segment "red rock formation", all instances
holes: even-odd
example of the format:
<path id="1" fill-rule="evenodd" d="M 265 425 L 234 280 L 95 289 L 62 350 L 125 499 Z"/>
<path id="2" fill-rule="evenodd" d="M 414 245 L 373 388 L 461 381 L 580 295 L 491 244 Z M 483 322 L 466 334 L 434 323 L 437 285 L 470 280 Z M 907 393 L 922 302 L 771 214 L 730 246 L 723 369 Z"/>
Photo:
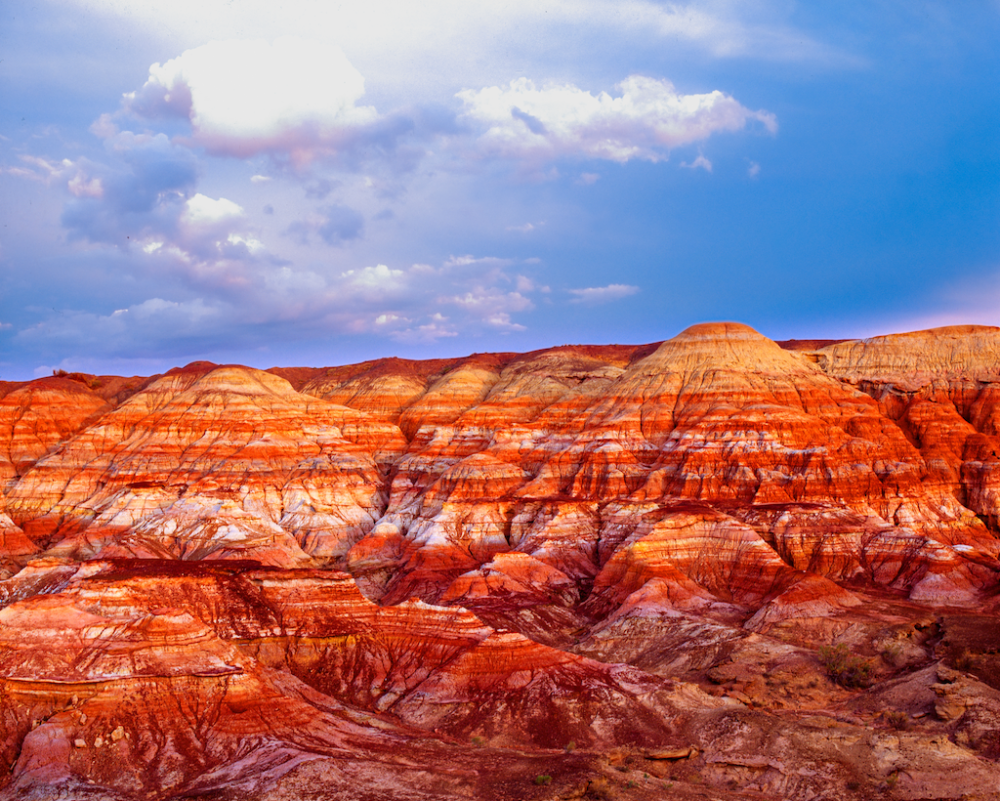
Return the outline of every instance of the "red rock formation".
<path id="1" fill-rule="evenodd" d="M 106 402 L 83 384 L 64 378 L 52 377 L 34 381 L 16 388 L 0 397 L 0 486 L 7 488 L 43 455 L 78 432 L 85 424 L 110 408 Z"/>
<path id="2" fill-rule="evenodd" d="M 118 406 L 75 438 L 61 443 L 15 485 L 7 496 L 9 514 L 26 525 L 28 536 L 46 545 L 60 540 L 54 552 L 77 558 L 124 554 L 202 558 L 230 554 L 280 564 L 299 564 L 309 560 L 305 553 L 321 559 L 337 558 L 372 525 L 384 506 L 380 471 L 405 445 L 396 428 L 357 412 L 296 393 L 284 380 L 256 370 L 226 367 L 169 374 Z"/>
<path id="3" fill-rule="evenodd" d="M 815 655 L 817 646 L 839 642 L 859 653 L 871 680 L 913 682 L 921 665 L 962 655 L 937 651 L 936 614 L 993 603 L 1000 572 L 1000 329 L 963 327 L 845 342 L 774 343 L 742 324 L 702 324 L 654 346 L 563 347 L 527 354 L 492 354 L 419 362 L 391 359 L 344 367 L 258 370 L 199 362 L 149 380 L 64 375 L 0 389 L 0 734 L 3 740 L 0 796 L 55 797 L 47 788 L 96 786 L 118 797 L 166 798 L 238 787 L 257 798 L 299 793 L 306 776 L 323 776 L 335 793 L 351 791 L 346 772 L 370 762 L 365 781 L 384 796 L 460 797 L 459 783 L 437 796 L 426 778 L 457 764 L 483 797 L 530 797 L 536 785 L 485 791 L 492 769 L 508 778 L 537 757 L 598 771 L 605 751 L 624 743 L 655 749 L 680 784 L 696 770 L 720 797 L 747 797 L 730 786 L 803 800 L 835 785 L 839 798 L 863 797 L 896 768 L 920 777 L 907 797 L 958 797 L 972 785 L 935 782 L 933 764 L 991 781 L 999 772 L 981 720 L 992 700 L 982 688 L 962 689 L 968 707 L 921 721 L 897 757 L 854 761 L 837 745 L 885 724 L 858 705 L 847 723 L 843 705 L 855 690 L 835 685 Z M 970 666 L 991 678 L 990 647 L 971 641 Z M 797 715 L 803 708 L 827 713 L 836 733 Z M 551 755 L 572 741 L 590 756 Z M 967 755 L 938 745 L 966 736 Z M 745 704 L 784 711 L 781 723 Z M 567 783 L 563 797 L 599 791 Z"/>
<path id="4" fill-rule="evenodd" d="M 784 350 L 744 325 L 722 324 L 693 327 L 632 364 L 578 360 L 558 371 L 550 354 L 507 364 L 476 407 L 425 422 L 397 467 L 387 514 L 371 535 L 384 544 L 390 530 L 394 545 L 388 549 L 361 541 L 348 559 L 360 575 L 380 574 L 388 603 L 414 595 L 438 601 L 444 587 L 509 549 L 529 553 L 577 580 L 591 583 L 617 547 L 634 548 L 638 527 L 650 514 L 669 515 L 677 499 L 695 499 L 736 520 L 754 518 L 762 557 L 772 561 L 771 575 L 786 565 L 842 580 L 859 579 L 910 590 L 920 596 L 971 600 L 995 580 L 996 540 L 947 482 L 934 480 L 933 468 L 893 419 L 868 395 L 824 373 L 815 362 Z M 706 547 L 740 554 L 740 535 L 730 543 L 692 545 L 696 552 Z M 533 371 L 575 377 L 570 386 L 538 378 Z M 714 584 L 710 591 L 727 600 L 742 590 Z M 568 514 L 571 527 L 564 536 L 549 521 Z M 669 569 L 686 572 L 685 559 L 675 552 Z M 792 548 L 788 531 L 811 531 Z M 626 512 L 613 505 L 629 501 Z"/>

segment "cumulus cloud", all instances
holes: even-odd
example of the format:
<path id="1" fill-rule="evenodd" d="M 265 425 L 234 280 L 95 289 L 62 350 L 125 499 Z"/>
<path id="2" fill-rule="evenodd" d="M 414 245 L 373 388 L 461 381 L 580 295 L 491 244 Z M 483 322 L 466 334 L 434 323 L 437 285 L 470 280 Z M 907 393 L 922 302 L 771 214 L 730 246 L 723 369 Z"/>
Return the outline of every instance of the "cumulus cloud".
<path id="1" fill-rule="evenodd" d="M 596 305 L 616 300 L 633 295 L 639 291 L 639 287 L 625 284 L 611 284 L 606 286 L 574 289 L 570 289 L 569 293 L 574 296 L 571 302 L 589 305 Z"/>
<path id="2" fill-rule="evenodd" d="M 263 39 L 215 41 L 187 51 L 163 64 L 152 64 L 146 83 L 137 91 L 124 95 L 125 110 L 145 118 L 178 117 L 190 119 L 194 140 L 212 153 L 245 158 L 259 152 L 279 150 L 290 154 L 293 159 L 308 160 L 316 149 L 336 149 L 345 133 L 374 122 L 378 115 L 373 107 L 357 105 L 364 93 L 364 79 L 339 48 L 308 39 L 286 36 L 269 43 Z"/>
<path id="3" fill-rule="evenodd" d="M 148 274 L 159 273 L 198 288 L 247 287 L 254 279 L 258 261 L 272 258 L 250 224 L 242 206 L 226 197 L 214 198 L 195 190 L 198 174 L 196 158 L 190 150 L 169 141 L 164 134 L 138 134 L 122 130 L 105 142 L 108 164 L 81 159 L 63 175 L 70 198 L 64 207 L 61 220 L 71 240 L 111 246 L 125 253 L 142 253 L 138 267 Z"/>
<path id="4" fill-rule="evenodd" d="M 523 311 L 533 308 L 533 303 L 526 297 L 519 292 L 502 293 L 495 288 L 478 287 L 474 290 L 458 295 L 441 298 L 441 302 L 449 303 L 471 309 L 486 309 L 494 312 L 503 310 L 510 311 Z"/>
<path id="5" fill-rule="evenodd" d="M 702 94 L 681 95 L 669 81 L 634 75 L 619 84 L 616 98 L 604 92 L 594 95 L 571 84 L 553 85 L 540 88 L 524 77 L 513 81 L 506 87 L 493 86 L 478 90 L 464 90 L 456 95 L 464 105 L 463 119 L 482 128 L 477 144 L 483 154 L 534 160 L 553 159 L 562 157 L 597 158 L 623 163 L 635 158 L 656 162 L 666 158 L 672 148 L 705 140 L 715 132 L 741 130 L 754 120 L 773 134 L 777 129 L 776 117 L 767 111 L 750 111 L 732 97 L 719 91 Z"/>
<path id="6" fill-rule="evenodd" d="M 486 324 L 502 332 L 517 331 L 522 331 L 526 330 L 526 326 L 512 322 L 509 314 L 505 312 L 496 312 L 485 319 Z"/>
<path id="7" fill-rule="evenodd" d="M 63 207 L 62 222 L 73 238 L 125 249 L 140 248 L 148 255 L 170 256 L 180 264 L 187 265 L 191 276 L 212 274 L 218 280 L 221 262 L 229 262 L 226 272 L 230 275 L 242 269 L 241 262 L 253 258 L 265 249 L 249 229 L 244 209 L 227 198 L 212 198 L 201 193 L 189 194 L 195 185 L 196 173 L 193 158 L 187 150 L 171 145 L 163 135 L 141 138 L 131 136 L 121 154 L 125 166 L 111 167 L 86 162 L 83 167 L 95 173 L 93 178 L 81 169 L 67 186 L 74 198 Z"/>
<path id="8" fill-rule="evenodd" d="M 512 316 L 536 307 L 529 294 L 548 290 L 536 286 L 530 278 L 522 275 L 510 276 L 506 270 L 509 260 L 492 257 L 467 256 L 451 258 L 439 267 L 417 263 L 407 268 L 393 268 L 383 264 L 343 272 L 331 288 L 331 297 L 351 312 L 350 331 L 378 333 L 401 342 L 428 342 L 436 339 L 490 330 L 505 333 L 525 330 L 525 326 Z"/>
<path id="9" fill-rule="evenodd" d="M 247 231 L 245 212 L 241 206 L 225 198 L 214 199 L 199 193 L 186 200 L 178 220 L 177 235 L 171 244 L 184 256 L 198 258 L 203 260 L 236 259 L 257 254 L 264 249 L 263 244 Z"/>
<path id="10" fill-rule="evenodd" d="M 446 316 L 439 313 L 434 313 L 427 318 L 427 322 L 420 325 L 396 328 L 389 336 L 395 341 L 406 344 L 430 343 L 443 338 L 457 337 L 459 333 Z"/>
<path id="11" fill-rule="evenodd" d="M 82 159 L 74 165 L 66 187 L 73 197 L 63 209 L 62 222 L 73 239 L 120 245 L 152 235 L 174 232 L 188 193 L 194 188 L 197 177 L 197 164 L 194 156 L 188 149 L 172 144 L 165 135 L 139 135 L 126 131 L 115 135 L 106 145 L 115 162 L 109 165 Z"/>
<path id="12" fill-rule="evenodd" d="M 399 109 L 385 115 L 360 102 L 365 92 L 365 79 L 337 46 L 311 38 L 283 36 L 271 42 L 264 39 L 216 40 L 184 52 L 167 62 L 152 64 L 144 86 L 123 96 L 123 112 L 151 121 L 178 118 L 190 121 L 192 141 L 213 155 L 240 158 L 266 153 L 277 162 L 301 170 L 318 159 L 334 160 L 353 170 L 374 159 L 394 173 L 405 173 L 414 167 L 425 154 L 422 138 L 456 129 L 452 112 L 430 105 Z M 113 131 L 111 120 L 102 118 L 92 129 L 96 132 Z"/>

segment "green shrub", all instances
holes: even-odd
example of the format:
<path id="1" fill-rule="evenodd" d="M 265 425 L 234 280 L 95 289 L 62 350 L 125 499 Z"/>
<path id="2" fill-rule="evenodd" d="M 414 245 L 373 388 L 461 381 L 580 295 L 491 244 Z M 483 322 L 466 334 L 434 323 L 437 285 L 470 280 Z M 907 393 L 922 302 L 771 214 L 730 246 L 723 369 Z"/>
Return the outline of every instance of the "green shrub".
<path id="1" fill-rule="evenodd" d="M 873 678 L 874 668 L 872 661 L 852 654 L 845 644 L 841 643 L 833 646 L 824 646 L 819 649 L 819 659 L 831 679 L 842 686 L 848 688 L 859 688 L 869 686 Z"/>
<path id="2" fill-rule="evenodd" d="M 550 785 L 552 782 L 552 777 L 549 775 L 539 775 L 535 777 L 534 782 L 537 785 Z"/>

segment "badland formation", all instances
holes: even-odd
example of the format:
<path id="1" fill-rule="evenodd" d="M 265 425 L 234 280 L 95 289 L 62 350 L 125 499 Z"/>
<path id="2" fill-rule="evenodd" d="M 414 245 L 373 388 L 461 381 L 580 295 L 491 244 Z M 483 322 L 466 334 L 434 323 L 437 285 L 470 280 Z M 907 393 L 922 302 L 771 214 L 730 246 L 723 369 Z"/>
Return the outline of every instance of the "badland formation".
<path id="1" fill-rule="evenodd" d="M 996 799 L 1000 783 L 1000 329 L 968 326 L 850 341 L 775 343 L 742 324 L 697 325 L 662 343 L 645 346 L 578 346 L 430 361 L 387 359 L 344 367 L 259 370 L 197 362 L 152 379 L 63 374 L 0 388 L 0 799 L 367 799 L 687 799 L 694 800 Z"/>

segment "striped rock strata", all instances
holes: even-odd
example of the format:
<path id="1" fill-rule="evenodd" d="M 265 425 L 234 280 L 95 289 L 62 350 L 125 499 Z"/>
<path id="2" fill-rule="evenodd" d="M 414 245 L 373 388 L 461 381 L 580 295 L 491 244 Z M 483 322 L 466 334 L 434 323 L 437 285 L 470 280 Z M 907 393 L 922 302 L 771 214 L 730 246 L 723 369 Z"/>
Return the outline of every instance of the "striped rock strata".
<path id="1" fill-rule="evenodd" d="M 963 615 L 992 620 L 998 581 L 1000 498 L 1000 329 L 969 327 L 783 348 L 744 325 L 698 325 L 650 346 L 568 346 L 527 354 L 486 354 L 422 362 L 390 359 L 343 367 L 260 370 L 200 363 L 147 379 L 65 376 L 0 387 L 0 663 L 3 749 L 0 796 L 49 798 L 64 786 L 113 798 L 164 798 L 237 789 L 249 798 L 292 797 L 319 780 L 335 798 L 359 776 L 372 797 L 547 797 L 545 787 L 513 777 L 553 765 L 566 796 L 598 793 L 613 746 L 625 744 L 660 755 L 635 775 L 670 778 L 681 797 L 700 797 L 695 774 L 719 797 L 862 798 L 890 780 L 900 798 L 958 798 L 995 777 L 1000 748 L 980 726 L 1000 677 L 982 622 L 962 628 Z M 915 728 L 888 751 L 865 734 L 887 724 L 823 669 L 816 649 L 838 642 L 869 659 L 874 691 L 903 681 L 920 699 L 946 685 L 926 671 L 940 659 L 975 672 L 956 715 L 907 707 Z"/>

